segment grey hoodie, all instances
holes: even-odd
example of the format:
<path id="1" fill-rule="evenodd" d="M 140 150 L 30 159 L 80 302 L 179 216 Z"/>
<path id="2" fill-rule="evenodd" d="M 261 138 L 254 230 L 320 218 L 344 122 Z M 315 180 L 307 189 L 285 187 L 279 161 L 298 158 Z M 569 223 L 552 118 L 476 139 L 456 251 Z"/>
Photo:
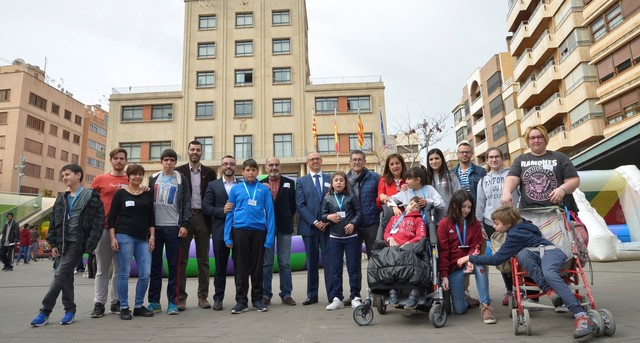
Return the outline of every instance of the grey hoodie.
<path id="1" fill-rule="evenodd" d="M 492 226 L 493 224 L 491 217 L 492 213 L 499 207 L 501 206 L 501 199 L 504 183 L 510 168 L 504 168 L 498 172 L 491 171 L 487 174 L 479 181 L 477 191 L 476 218 L 482 223 Z M 520 196 L 517 188 L 512 193 L 514 203 L 518 208 Z"/>

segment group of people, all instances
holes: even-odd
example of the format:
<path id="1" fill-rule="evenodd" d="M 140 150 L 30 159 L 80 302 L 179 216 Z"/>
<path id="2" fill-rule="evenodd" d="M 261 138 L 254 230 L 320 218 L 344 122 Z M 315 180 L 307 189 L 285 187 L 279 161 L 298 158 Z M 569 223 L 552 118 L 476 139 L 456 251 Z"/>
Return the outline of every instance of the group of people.
<path id="1" fill-rule="evenodd" d="M 443 289 L 451 291 L 454 313 L 463 315 L 470 306 L 480 306 L 483 321 L 489 324 L 497 322 L 492 313 L 486 265 L 500 263 L 505 254 L 483 257 L 486 243 L 493 231 L 504 232 L 513 227 L 537 238 L 522 239 L 520 235 L 504 244 L 513 256 L 528 244 L 550 244 L 518 216 L 514 206 L 572 205 L 572 193 L 580 183 L 577 172 L 565 154 L 545 150 L 549 135 L 543 126 L 528 129 L 525 136 L 532 152 L 518 156 L 510 169 L 503 167 L 503 152 L 497 148 L 488 149 L 486 170 L 472 163 L 473 151 L 471 144 L 461 142 L 457 149 L 459 164 L 449 171 L 442 151 L 434 148 L 427 153 L 427 166 L 407 167 L 401 154 L 391 154 L 386 159 L 382 176 L 366 168 L 366 154 L 358 149 L 350 153 L 350 171 L 327 174 L 322 171 L 322 156 L 317 152 L 308 153 L 306 161 L 308 173 L 295 181 L 280 174 L 280 159 L 269 157 L 264 166 L 268 176 L 258 181 L 258 163 L 247 158 L 242 165 L 242 181 L 235 178 L 236 165 L 233 156 L 222 157 L 219 180 L 213 170 L 201 164 L 202 146 L 197 140 L 188 144 L 189 163 L 176 168 L 177 153 L 169 148 L 161 153 L 162 170 L 151 177 L 147 186 L 143 186 L 144 167 L 134 164 L 127 166 L 127 151 L 116 148 L 110 155 L 112 171 L 95 179 L 90 190 L 81 186 L 83 174 L 78 165 L 63 166 L 63 181 L 69 189 L 55 201 L 48 238 L 54 256 L 61 256 L 61 261 L 39 314 L 31 324 L 38 327 L 45 324 L 61 291 L 66 313 L 60 324 L 72 323 L 76 309 L 73 300 L 73 268 L 84 252 L 95 253 L 97 265 L 93 319 L 105 314 L 110 266 L 114 268 L 110 310 L 126 320 L 134 316 L 152 316 L 163 309 L 160 305 L 164 250 L 168 266 L 167 314 L 174 315 L 186 309 L 186 267 L 193 239 L 198 267 L 198 307 L 222 311 L 228 259 L 231 255 L 235 269 L 236 304 L 230 313 L 239 314 L 247 311 L 249 303 L 259 312 L 267 311 L 273 296 L 271 284 L 274 259 L 277 255 L 280 281 L 280 297 L 283 304 L 293 306 L 290 261 L 294 214 L 298 214 L 298 232 L 303 239 L 307 261 L 307 284 L 305 306 L 319 303 L 319 265 L 322 260 L 328 311 L 361 304 L 361 249 L 364 241 L 367 255 L 371 255 L 378 230 L 385 230 L 384 238 L 391 247 L 412 244 L 426 236 L 427 212 L 433 208 L 438 225 L 439 271 Z M 593 327 L 574 297 L 559 284 L 554 254 L 528 257 L 524 265 L 532 270 L 531 277 L 558 302 L 558 295 L 576 317 L 576 337 Z M 138 276 L 133 312 L 128 303 L 128 280 L 133 256 L 136 261 Z M 213 306 L 209 302 L 209 248 L 212 241 L 215 264 Z M 480 300 L 470 298 L 468 291 L 468 277 L 474 274 Z M 350 290 L 347 298 L 343 293 L 343 261 L 346 261 Z M 419 294 L 412 292 L 406 308 L 415 308 Z M 511 289 L 510 275 L 503 275 L 508 296 Z M 142 305 L 148 288 L 148 306 Z"/>
<path id="2" fill-rule="evenodd" d="M 0 258 L 3 263 L 3 271 L 13 271 L 13 263 L 15 250 L 18 248 L 17 254 L 15 254 L 15 263 L 19 266 L 20 260 L 24 260 L 24 265 L 28 265 L 30 261 L 37 261 L 37 248 L 40 235 L 35 225 L 26 223 L 21 229 L 19 224 L 14 218 L 13 212 L 8 212 L 6 219 L 7 220 L 3 227 L 0 237 Z"/>

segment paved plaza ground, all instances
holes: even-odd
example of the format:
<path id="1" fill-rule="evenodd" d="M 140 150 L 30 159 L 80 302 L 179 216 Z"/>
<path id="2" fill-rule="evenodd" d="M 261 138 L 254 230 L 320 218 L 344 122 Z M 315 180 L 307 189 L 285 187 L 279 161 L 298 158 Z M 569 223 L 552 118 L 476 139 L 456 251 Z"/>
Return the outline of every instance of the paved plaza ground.
<path id="1" fill-rule="evenodd" d="M 231 315 L 229 311 L 234 305 L 234 283 L 232 277 L 228 277 L 228 285 L 224 304 L 225 310 L 221 312 L 200 309 L 197 305 L 196 293 L 197 279 L 190 278 L 187 285 L 190 295 L 187 310 L 176 316 L 171 316 L 161 313 L 152 318 L 135 318 L 130 321 L 121 321 L 117 315 L 109 314 L 102 318 L 92 319 L 89 315 L 93 307 L 93 280 L 77 275 L 75 282 L 77 310 L 76 321 L 70 326 L 58 325 L 63 313 L 60 299 L 50 318 L 49 324 L 40 328 L 33 328 L 29 324 L 38 311 L 43 296 L 48 288 L 53 274 L 49 261 L 17 266 L 13 272 L 0 272 L 0 342 L 72 342 L 79 341 L 102 342 L 289 342 L 448 342 L 572 342 L 573 320 L 568 314 L 557 314 L 550 311 L 532 312 L 532 336 L 514 336 L 512 324 L 507 307 L 499 304 L 504 292 L 502 281 L 497 271 L 492 268 L 490 274 L 490 288 L 494 301 L 494 313 L 499 322 L 494 325 L 483 325 L 477 307 L 460 316 L 451 315 L 443 328 L 437 329 L 430 325 L 426 312 L 405 316 L 401 310 L 390 309 L 386 315 L 376 313 L 371 326 L 361 327 L 353 321 L 351 308 L 329 312 L 324 309 L 326 298 L 321 296 L 320 303 L 302 307 L 301 302 L 305 299 L 306 271 L 294 272 L 294 298 L 299 304 L 292 307 L 281 305 L 277 298 L 266 313 L 252 311 L 239 315 Z M 592 288 L 598 308 L 608 308 L 615 317 L 617 331 L 613 337 L 590 338 L 582 341 L 597 342 L 640 342 L 640 261 L 624 261 L 611 263 L 593 263 L 594 284 Z M 135 278 L 130 282 L 130 302 L 132 301 Z M 278 289 L 277 275 L 274 279 L 274 290 Z M 345 272 L 345 290 L 349 287 Z M 366 271 L 366 260 L 362 269 Z M 166 310 L 166 300 L 162 304 Z"/>

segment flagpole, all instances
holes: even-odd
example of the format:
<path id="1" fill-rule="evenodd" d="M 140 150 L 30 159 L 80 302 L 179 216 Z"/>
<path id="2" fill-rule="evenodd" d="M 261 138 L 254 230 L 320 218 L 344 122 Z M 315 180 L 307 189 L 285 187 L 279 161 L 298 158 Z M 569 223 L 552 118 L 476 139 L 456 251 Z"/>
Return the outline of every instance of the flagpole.
<path id="1" fill-rule="evenodd" d="M 386 136 L 383 119 L 381 110 L 381 106 L 379 106 L 379 116 L 381 133 L 382 137 L 382 141 L 384 149 L 385 151 L 387 148 Z"/>

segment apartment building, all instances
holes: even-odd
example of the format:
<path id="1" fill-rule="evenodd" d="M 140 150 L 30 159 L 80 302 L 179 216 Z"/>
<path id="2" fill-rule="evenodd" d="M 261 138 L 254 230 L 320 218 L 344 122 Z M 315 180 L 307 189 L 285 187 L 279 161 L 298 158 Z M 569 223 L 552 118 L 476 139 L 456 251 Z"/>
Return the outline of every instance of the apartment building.
<path id="1" fill-rule="evenodd" d="M 60 168 L 67 163 L 76 163 L 95 175 L 104 169 L 104 157 L 97 156 L 85 148 L 87 142 L 85 128 L 93 124 L 93 119 L 87 120 L 88 115 L 86 106 L 74 98 L 70 92 L 55 88 L 45 82 L 45 72 L 36 66 L 29 65 L 17 58 L 11 66 L 0 66 L 0 174 L 0 192 L 16 192 L 49 196 L 55 196 L 66 188 L 60 181 Z M 102 112 L 102 124 L 95 123 L 102 131 L 103 135 L 91 138 L 93 142 L 103 147 L 106 141 L 106 112 Z M 22 173 L 18 172 L 21 164 Z"/>
<path id="2" fill-rule="evenodd" d="M 85 173 L 84 182 L 84 187 L 90 187 L 93 180 L 96 176 L 103 173 L 111 168 L 108 162 L 109 158 L 106 148 L 108 112 L 104 110 L 98 105 L 87 105 L 85 108 L 85 114 L 83 123 L 83 127 L 81 159 L 84 163 L 83 168 Z"/>
<path id="3" fill-rule="evenodd" d="M 255 158 L 261 165 L 269 156 L 276 155 L 281 159 L 283 173 L 294 176 L 306 175 L 306 153 L 316 149 L 323 155 L 326 170 L 348 168 L 349 151 L 357 148 L 357 118 L 359 112 L 364 128 L 364 150 L 374 151 L 382 143 L 379 118 L 385 116 L 384 85 L 380 77 L 325 79 L 311 79 L 309 66 L 306 5 L 304 0 L 248 1 L 235 0 L 185 0 L 184 35 L 182 85 L 168 88 L 116 88 L 110 96 L 110 111 L 115 114 L 109 122 L 108 150 L 120 146 L 129 152 L 129 160 L 142 163 L 149 172 L 160 170 L 159 157 L 162 150 L 171 148 L 177 151 L 181 162 L 186 161 L 187 143 L 195 139 L 203 143 L 203 164 L 216 167 L 226 154 L 234 155 L 240 165 L 245 158 Z M 340 144 L 336 155 L 334 140 L 334 120 L 336 124 Z M 377 157 L 367 158 L 369 168 L 377 169 Z M 314 113 L 317 127 L 317 149 L 312 132 Z"/>

